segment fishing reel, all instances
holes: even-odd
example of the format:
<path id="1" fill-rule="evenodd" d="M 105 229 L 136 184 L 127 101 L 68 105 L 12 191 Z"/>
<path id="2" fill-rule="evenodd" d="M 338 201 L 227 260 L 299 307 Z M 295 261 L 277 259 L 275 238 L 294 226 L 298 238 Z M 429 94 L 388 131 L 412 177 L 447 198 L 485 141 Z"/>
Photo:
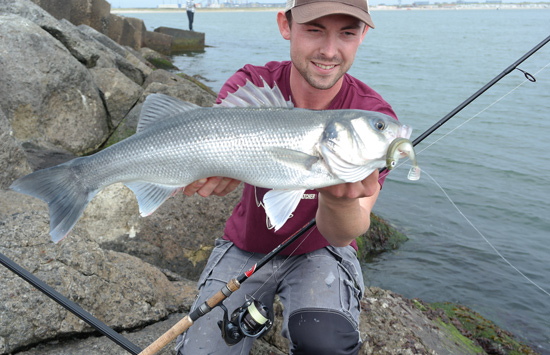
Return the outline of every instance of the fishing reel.
<path id="1" fill-rule="evenodd" d="M 250 298 L 240 307 L 233 311 L 230 318 L 228 316 L 228 311 L 222 302 L 219 306 L 224 310 L 224 316 L 223 320 L 217 321 L 222 333 L 222 337 L 228 346 L 234 345 L 241 341 L 245 336 L 248 337 L 257 338 L 264 334 L 272 325 L 271 316 L 268 307 L 257 300 Z"/>

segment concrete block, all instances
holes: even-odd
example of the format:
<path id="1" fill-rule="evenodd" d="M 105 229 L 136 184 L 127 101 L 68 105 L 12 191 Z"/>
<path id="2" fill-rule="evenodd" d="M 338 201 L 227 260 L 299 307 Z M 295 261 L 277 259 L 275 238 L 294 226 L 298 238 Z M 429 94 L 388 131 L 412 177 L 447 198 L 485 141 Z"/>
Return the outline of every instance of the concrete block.
<path id="1" fill-rule="evenodd" d="M 154 50 L 162 54 L 166 55 L 170 55 L 172 54 L 171 50 L 172 46 L 172 36 L 165 34 L 156 32 L 146 31 L 143 37 L 143 46 Z"/>
<path id="2" fill-rule="evenodd" d="M 155 32 L 164 34 L 172 36 L 172 41 L 171 52 L 174 53 L 189 51 L 194 50 L 204 50 L 205 44 L 205 34 L 200 32 L 191 31 L 185 30 L 166 27 L 159 27 L 154 30 Z"/>

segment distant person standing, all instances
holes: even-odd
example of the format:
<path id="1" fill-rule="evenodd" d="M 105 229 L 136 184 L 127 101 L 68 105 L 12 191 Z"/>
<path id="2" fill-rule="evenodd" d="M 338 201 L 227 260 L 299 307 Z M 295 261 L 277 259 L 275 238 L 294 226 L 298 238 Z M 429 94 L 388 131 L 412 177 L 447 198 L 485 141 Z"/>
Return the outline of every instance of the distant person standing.
<path id="1" fill-rule="evenodd" d="M 187 0 L 186 5 L 187 14 L 189 23 L 189 30 L 193 31 L 193 24 L 195 9 L 195 3 L 192 1 L 194 0 Z"/>

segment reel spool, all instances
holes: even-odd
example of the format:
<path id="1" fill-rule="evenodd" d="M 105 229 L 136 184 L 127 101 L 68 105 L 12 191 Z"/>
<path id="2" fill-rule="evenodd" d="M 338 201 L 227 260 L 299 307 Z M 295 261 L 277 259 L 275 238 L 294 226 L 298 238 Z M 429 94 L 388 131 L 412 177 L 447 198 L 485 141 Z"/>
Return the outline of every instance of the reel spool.
<path id="1" fill-rule="evenodd" d="M 252 298 L 245 302 L 242 306 L 233 311 L 230 318 L 228 316 L 228 310 L 222 303 L 220 306 L 224 312 L 224 317 L 222 321 L 218 321 L 218 325 L 221 330 L 223 338 L 227 345 L 231 346 L 236 344 L 245 337 L 257 338 L 263 335 L 271 327 L 273 323 L 270 319 L 271 318 L 269 308 L 257 300 Z"/>

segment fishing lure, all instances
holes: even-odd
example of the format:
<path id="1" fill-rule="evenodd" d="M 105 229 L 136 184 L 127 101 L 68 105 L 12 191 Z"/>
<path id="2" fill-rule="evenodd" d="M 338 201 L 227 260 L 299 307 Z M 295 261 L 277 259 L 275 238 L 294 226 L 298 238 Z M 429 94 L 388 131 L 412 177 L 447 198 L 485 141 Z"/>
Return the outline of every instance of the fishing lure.
<path id="1" fill-rule="evenodd" d="M 399 160 L 401 158 L 408 156 L 411 161 L 412 166 L 408 174 L 408 179 L 414 181 L 419 180 L 421 171 L 417 163 L 416 154 L 412 143 L 410 140 L 402 138 L 397 138 L 389 145 L 388 150 L 386 156 L 386 165 L 388 170 L 391 170 L 396 167 Z"/>

